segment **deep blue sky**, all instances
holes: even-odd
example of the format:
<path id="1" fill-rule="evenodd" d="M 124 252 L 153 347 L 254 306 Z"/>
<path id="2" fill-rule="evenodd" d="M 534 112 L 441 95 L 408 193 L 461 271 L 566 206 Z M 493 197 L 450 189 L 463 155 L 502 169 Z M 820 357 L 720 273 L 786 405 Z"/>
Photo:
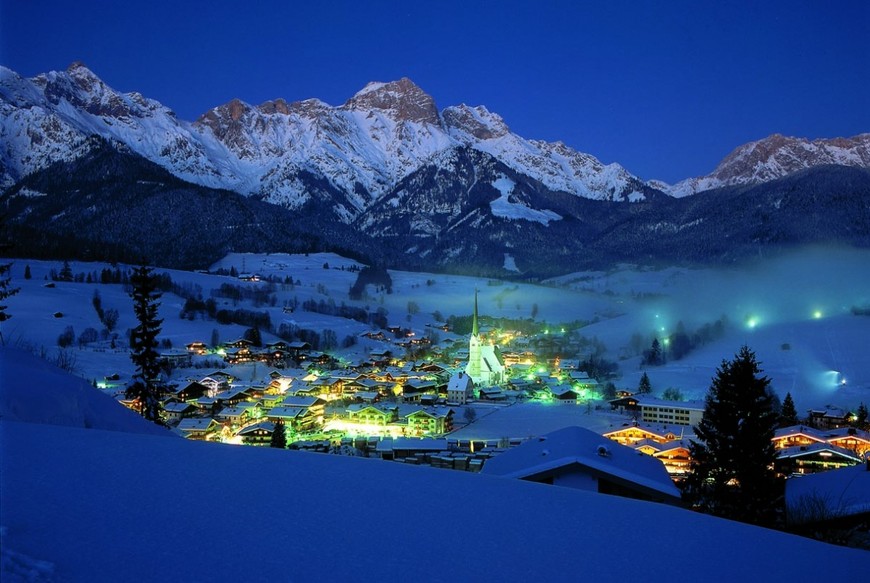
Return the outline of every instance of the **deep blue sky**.
<path id="1" fill-rule="evenodd" d="M 191 121 L 207 110 L 236 97 L 254 104 L 282 96 L 289 101 L 317 97 L 333 105 L 341 104 L 370 81 L 390 81 L 406 75 L 434 97 L 439 108 L 457 104 L 484 105 L 501 116 L 522 137 L 564 142 L 605 162 L 618 162 L 640 177 L 672 181 L 708 173 L 735 146 L 776 133 L 810 138 L 848 136 L 870 131 L 870 1 L 641 2 L 599 1 L 283 1 L 78 1 L 0 0 L 0 63 L 28 77 L 81 60 L 114 89 L 139 92 L 175 110 L 180 117 Z"/>

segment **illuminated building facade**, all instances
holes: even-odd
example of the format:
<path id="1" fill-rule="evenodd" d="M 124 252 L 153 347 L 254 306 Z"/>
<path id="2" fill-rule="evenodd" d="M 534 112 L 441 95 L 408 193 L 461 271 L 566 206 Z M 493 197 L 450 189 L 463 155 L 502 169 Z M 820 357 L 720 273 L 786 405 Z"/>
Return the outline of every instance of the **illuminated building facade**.
<path id="1" fill-rule="evenodd" d="M 470 376 L 476 386 L 490 386 L 500 384 L 505 380 L 505 368 L 497 347 L 490 343 L 482 341 L 479 333 L 477 292 L 475 291 L 474 307 L 471 337 L 469 341 L 469 359 L 464 372 Z"/>

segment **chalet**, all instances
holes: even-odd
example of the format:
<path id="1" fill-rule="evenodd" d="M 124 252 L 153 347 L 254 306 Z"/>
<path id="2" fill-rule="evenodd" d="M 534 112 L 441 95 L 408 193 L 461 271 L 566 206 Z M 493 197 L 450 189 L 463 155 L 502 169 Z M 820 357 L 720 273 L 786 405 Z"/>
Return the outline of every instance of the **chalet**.
<path id="1" fill-rule="evenodd" d="M 849 423 L 849 413 L 841 409 L 833 408 L 827 408 L 818 410 L 808 410 L 808 423 L 815 428 L 824 429 L 835 429 L 847 427 Z"/>
<path id="2" fill-rule="evenodd" d="M 231 387 L 216 394 L 215 397 L 219 403 L 225 406 L 234 406 L 249 399 L 249 395 L 246 389 L 245 389 Z"/>
<path id="3" fill-rule="evenodd" d="M 228 364 L 233 364 L 251 362 L 255 359 L 251 349 L 247 347 L 243 347 L 241 348 L 226 348 L 224 352 L 224 358 Z"/>
<path id="4" fill-rule="evenodd" d="M 213 374 L 200 380 L 199 383 L 209 388 L 209 394 L 215 394 L 229 387 L 229 380 L 225 377 L 218 374 Z"/>
<path id="5" fill-rule="evenodd" d="M 306 342 L 298 341 L 296 342 L 292 342 L 287 344 L 286 349 L 293 357 L 296 360 L 301 360 L 302 354 L 311 350 L 311 345 Z"/>
<path id="6" fill-rule="evenodd" d="M 687 476 L 690 472 L 691 456 L 689 446 L 686 440 L 675 440 L 658 445 L 659 450 L 650 455 L 662 462 L 672 479 L 681 479 Z"/>
<path id="7" fill-rule="evenodd" d="M 281 340 L 276 342 L 267 343 L 266 348 L 271 351 L 275 351 L 290 352 L 290 346 L 286 341 Z"/>
<path id="8" fill-rule="evenodd" d="M 870 451 L 870 432 L 850 427 L 825 431 L 824 434 L 827 442 L 838 447 L 854 452 L 862 457 Z"/>
<path id="9" fill-rule="evenodd" d="M 772 440 L 776 449 L 783 449 L 798 446 L 807 446 L 817 444 L 825 443 L 826 440 L 821 431 L 802 425 L 798 425 L 777 429 Z"/>
<path id="10" fill-rule="evenodd" d="M 231 407 L 233 406 L 224 408 L 214 417 L 219 421 L 233 425 L 244 425 L 250 418 L 250 412 L 248 409 L 240 407 Z"/>
<path id="11" fill-rule="evenodd" d="M 776 451 L 777 456 L 773 466 L 777 473 L 786 476 L 795 475 L 810 474 L 859 464 L 863 461 L 860 456 L 851 451 L 825 443 L 816 443 L 809 445 L 800 445 L 783 448 Z"/>
<path id="12" fill-rule="evenodd" d="M 395 407 L 380 407 L 369 405 L 349 405 L 346 410 L 347 418 L 349 422 L 363 425 L 385 426 L 398 420 L 398 409 Z"/>
<path id="13" fill-rule="evenodd" d="M 315 419 L 315 423 L 322 424 L 324 416 L 326 401 L 316 397 L 292 395 L 286 397 L 280 406 L 287 407 L 298 407 L 306 410 L 308 414 L 312 415 Z"/>
<path id="14" fill-rule="evenodd" d="M 508 477 L 608 494 L 679 505 L 681 494 L 675 486 L 661 462 L 649 456 L 640 455 L 631 448 L 603 439 L 600 435 L 580 427 L 566 427 L 535 439 L 529 440 L 486 461 L 480 473 Z"/>
<path id="15" fill-rule="evenodd" d="M 317 351 L 310 351 L 306 352 L 300 353 L 300 360 L 306 360 L 310 363 L 309 366 L 313 364 L 314 365 L 323 366 L 332 364 L 333 358 L 326 353 Z"/>
<path id="16" fill-rule="evenodd" d="M 551 392 L 554 399 L 557 403 L 575 405 L 578 403 L 578 393 L 571 385 L 559 385 L 551 388 Z"/>
<path id="17" fill-rule="evenodd" d="M 242 338 L 223 344 L 224 349 L 249 349 L 249 350 L 253 347 L 253 343 L 249 340 Z"/>
<path id="18" fill-rule="evenodd" d="M 447 389 L 447 398 L 448 402 L 463 405 L 474 399 L 474 384 L 471 377 L 460 371 L 459 373 L 450 378 Z"/>
<path id="19" fill-rule="evenodd" d="M 217 439 L 221 426 L 214 418 L 185 418 L 180 420 L 177 428 L 186 438 L 194 440 L 213 440 Z"/>
<path id="20" fill-rule="evenodd" d="M 210 394 L 214 394 L 216 391 L 199 382 L 193 381 L 180 388 L 177 387 L 173 393 L 175 398 L 181 401 L 186 401 L 195 400 Z"/>
<path id="21" fill-rule="evenodd" d="M 204 355 L 208 353 L 208 346 L 204 342 L 196 341 L 185 345 L 185 348 L 189 353 L 199 355 Z"/>
<path id="22" fill-rule="evenodd" d="M 603 437 L 613 440 L 623 445 L 634 446 L 640 442 L 645 441 L 649 441 L 662 444 L 678 439 L 682 437 L 682 432 L 676 434 L 673 430 L 665 429 L 658 429 L 651 426 L 634 423 L 630 425 L 626 425 L 620 428 L 604 433 Z"/>
<path id="23" fill-rule="evenodd" d="M 198 412 L 198 408 L 191 403 L 181 402 L 171 402 L 173 403 L 168 403 L 163 406 L 163 412 L 168 422 L 176 422 L 186 417 L 190 417 Z"/>
<path id="24" fill-rule="evenodd" d="M 285 398 L 285 395 L 272 393 L 267 392 L 259 398 L 259 402 L 263 410 L 267 411 L 281 404 Z"/>
<path id="25" fill-rule="evenodd" d="M 822 430 L 802 425 L 796 425 L 788 427 L 777 429 L 772 440 L 777 450 L 797 446 L 808 446 L 820 444 L 827 444 L 850 451 L 859 457 L 870 451 L 870 432 L 850 427 L 846 427 L 835 429 Z"/>
<path id="26" fill-rule="evenodd" d="M 374 366 L 387 366 L 392 358 L 392 352 L 389 350 L 377 350 L 369 352 L 369 356 L 371 361 Z"/>
<path id="27" fill-rule="evenodd" d="M 298 432 L 306 432 L 316 430 L 320 425 L 322 418 L 318 419 L 307 407 L 279 406 L 269 411 L 266 415 L 269 421 L 276 423 L 279 421 L 283 421 L 288 429 Z"/>
<path id="28" fill-rule="evenodd" d="M 271 439 L 275 429 L 275 423 L 268 421 L 263 421 L 250 425 L 239 430 L 236 434 L 245 445 L 266 446 L 270 445 Z"/>
<path id="29" fill-rule="evenodd" d="M 436 382 L 424 379 L 411 379 L 402 384 L 402 395 L 405 400 L 419 401 L 421 395 L 429 393 L 434 393 L 436 390 Z"/>
<path id="30" fill-rule="evenodd" d="M 310 385 L 317 389 L 316 393 L 333 399 L 341 396 L 343 383 L 340 379 L 329 376 L 324 376 L 319 378 Z"/>
<path id="31" fill-rule="evenodd" d="M 411 436 L 440 435 L 452 430 L 452 417 L 453 413 L 452 408 L 442 412 L 442 411 L 422 409 L 417 410 L 404 416 L 403 419 L 407 426 L 407 434 Z"/>

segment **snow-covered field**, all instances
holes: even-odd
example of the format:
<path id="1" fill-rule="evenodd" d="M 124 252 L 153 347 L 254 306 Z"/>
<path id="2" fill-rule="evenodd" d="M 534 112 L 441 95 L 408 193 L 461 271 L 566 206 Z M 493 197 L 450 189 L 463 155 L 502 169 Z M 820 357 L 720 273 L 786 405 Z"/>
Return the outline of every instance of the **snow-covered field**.
<path id="1" fill-rule="evenodd" d="M 324 301 L 386 311 L 389 322 L 425 334 L 436 316 L 470 315 L 477 288 L 481 315 L 527 319 L 531 317 L 554 325 L 574 321 L 590 322 L 580 333 L 605 343 L 606 357 L 619 363 L 618 388 L 636 389 L 641 374 L 640 357 L 631 337 L 639 334 L 645 342 L 671 334 L 681 321 L 689 333 L 724 316 L 729 322 L 722 337 L 662 366 L 646 368 L 656 394 L 669 387 L 679 388 L 686 398 L 702 399 L 720 361 L 731 358 L 744 343 L 754 350 L 780 398 L 790 391 L 799 410 L 830 405 L 853 409 L 862 401 L 870 404 L 870 317 L 852 315 L 852 306 L 870 307 L 870 251 L 839 249 L 808 249 L 800 253 L 719 269 L 692 270 L 684 268 L 649 269 L 626 265 L 609 272 L 574 273 L 537 285 L 442 274 L 391 272 L 394 293 L 377 293 L 370 287 L 366 301 L 350 301 L 347 293 L 356 278 L 355 261 L 334 255 L 231 254 L 213 267 L 292 278 L 298 285 L 276 291 L 277 303 L 256 308 L 242 301 L 237 307 L 268 311 L 274 326 L 284 322 L 315 330 L 333 329 L 339 342 L 351 334 L 359 339 L 355 347 L 338 351 L 339 355 L 351 360 L 390 345 L 358 336 L 372 327 L 355 321 L 297 309 L 289 314 L 282 311 L 285 302 Z M 44 287 L 50 269 L 60 270 L 61 263 L 18 259 L 12 267 L 13 284 L 23 289 L 6 301 L 12 318 L 1 328 L 8 345 L 23 341 L 55 353 L 58 335 L 69 325 L 79 334 L 87 327 L 102 328 L 91 303 L 95 289 L 100 292 L 104 309 L 115 308 L 121 315 L 116 329 L 122 333 L 135 325 L 129 296 L 120 285 L 57 282 L 54 288 Z M 209 342 L 216 329 L 221 342 L 240 338 L 246 328 L 199 319 L 189 321 L 178 318 L 184 300 L 169 293 L 163 296 L 159 315 L 164 319 L 162 337 L 171 340 L 176 349 L 194 340 Z M 126 350 L 73 349 L 78 374 L 91 381 L 116 372 L 128 376 L 133 370 Z M 159 269 L 170 274 L 175 283 L 201 286 L 204 299 L 223 283 L 248 285 L 232 277 Z M 71 264 L 73 273 L 100 271 L 104 264 Z M 24 266 L 30 265 L 33 279 L 23 280 Z M 442 342 L 456 336 L 438 331 Z M 227 299 L 220 307 L 235 308 Z"/>
<path id="2" fill-rule="evenodd" d="M 80 381 L 48 366 L 44 373 L 52 380 L 41 395 L 54 416 L 32 409 L 10 417 L 8 404 L 22 402 L 46 365 L 24 353 L 3 347 L 0 423 L 2 504 L 0 508 L 0 576 L 4 583 L 31 581 L 241 581 L 252 580 L 331 581 L 400 581 L 410 577 L 425 581 L 672 581 L 674 576 L 720 580 L 754 580 L 763 575 L 765 581 L 851 580 L 870 569 L 870 553 L 839 547 L 658 504 L 504 478 L 375 460 L 304 452 L 212 444 L 150 435 L 145 421 L 118 406 L 90 430 L 74 411 L 49 405 L 81 390 Z M 104 395 L 84 392 L 83 409 L 95 409 Z M 628 552 L 631 560 L 617 559 Z"/>

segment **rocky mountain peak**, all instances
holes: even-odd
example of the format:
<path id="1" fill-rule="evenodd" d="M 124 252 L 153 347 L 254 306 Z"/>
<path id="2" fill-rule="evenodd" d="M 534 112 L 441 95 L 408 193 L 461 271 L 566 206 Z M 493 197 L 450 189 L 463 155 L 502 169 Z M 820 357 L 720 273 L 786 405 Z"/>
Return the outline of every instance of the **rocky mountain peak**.
<path id="1" fill-rule="evenodd" d="M 375 82 L 370 83 L 344 104 L 343 109 L 362 111 L 378 110 L 398 121 L 408 121 L 436 125 L 440 123 L 438 111 L 433 98 L 425 92 L 410 79 L 404 77 L 399 80 L 387 83 Z"/>
<path id="2" fill-rule="evenodd" d="M 285 115 L 289 114 L 290 108 L 287 102 L 281 98 L 277 98 L 279 99 L 267 101 L 258 106 L 258 110 L 265 114 L 275 114 L 277 113 Z"/>
<path id="3" fill-rule="evenodd" d="M 252 109 L 251 106 L 236 98 L 211 110 L 202 115 L 194 124 L 210 127 L 215 136 L 222 139 L 226 139 L 231 135 L 240 132 L 241 119 Z"/>
<path id="4" fill-rule="evenodd" d="M 510 130 L 502 118 L 497 114 L 489 112 L 484 106 L 471 107 L 464 104 L 458 106 L 446 108 L 442 114 L 446 125 L 453 131 L 463 132 L 479 140 L 487 140 L 497 138 L 509 134 Z"/>
<path id="5" fill-rule="evenodd" d="M 729 184 L 749 177 L 748 182 L 760 182 L 776 178 L 810 167 L 824 164 L 867 165 L 870 161 L 870 142 L 865 135 L 851 138 L 818 139 L 813 141 L 803 138 L 790 137 L 779 134 L 774 134 L 763 139 L 740 146 L 722 160 L 711 176 Z"/>

